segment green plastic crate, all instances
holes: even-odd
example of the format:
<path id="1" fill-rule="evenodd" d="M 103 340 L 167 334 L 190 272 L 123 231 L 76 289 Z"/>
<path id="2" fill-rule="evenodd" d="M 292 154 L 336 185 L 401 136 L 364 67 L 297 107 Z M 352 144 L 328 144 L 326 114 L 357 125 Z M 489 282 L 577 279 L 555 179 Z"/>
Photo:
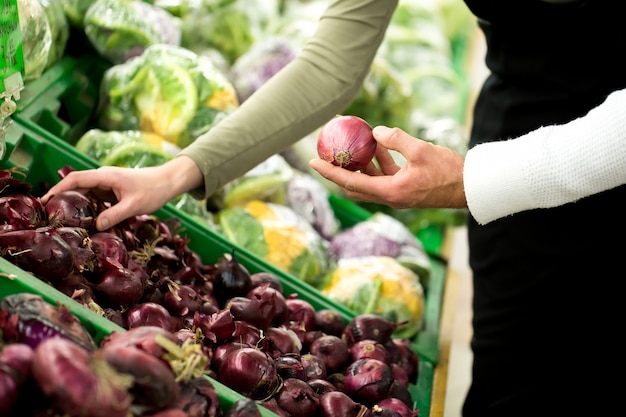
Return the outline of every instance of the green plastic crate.
<path id="1" fill-rule="evenodd" d="M 79 59 L 69 56 L 65 56 L 58 62 L 45 71 L 41 77 L 27 83 L 17 104 L 17 109 L 12 118 L 46 137 L 60 138 L 73 145 L 89 129 L 89 125 L 98 104 L 99 90 L 99 85 L 104 72 L 110 65 L 96 56 L 88 56 Z"/>
<path id="2" fill-rule="evenodd" d="M 331 309 L 338 312 L 346 321 L 356 316 L 353 312 L 321 295 L 319 291 L 258 258 L 244 249 L 235 246 L 218 233 L 212 231 L 184 213 L 167 206 L 155 213 L 159 218 L 168 218 L 177 217 L 181 220 L 183 228 L 182 234 L 190 238 L 189 248 L 196 251 L 203 261 L 208 264 L 215 263 L 219 257 L 235 248 L 239 262 L 247 268 L 251 273 L 267 271 L 278 275 L 286 294 L 297 294 L 299 298 L 310 302 L 316 310 Z M 34 194 L 39 195 L 48 186 L 58 181 L 57 171 L 67 164 L 79 170 L 96 167 L 93 160 L 77 152 L 71 145 L 49 140 L 40 134 L 15 121 L 7 133 L 7 156 L 0 164 L 0 169 L 18 166 L 28 169 L 28 182 L 32 184 Z M 436 332 L 423 331 L 415 339 L 413 347 L 420 357 L 419 381 L 409 389 L 412 397 L 421 410 L 420 416 L 427 416 L 432 388 L 434 363 L 433 359 L 437 344 Z M 88 310 L 56 290 L 40 281 L 53 295 L 46 295 L 48 300 L 66 299 L 69 304 L 74 303 L 72 310 Z M 11 274 L 21 276 L 15 272 L 21 271 L 23 277 L 17 280 L 12 280 L 11 285 L 21 285 L 22 280 L 30 282 L 35 278 L 19 268 L 11 267 Z M 221 401 L 231 402 L 239 395 L 226 387 L 220 388 Z M 96 329 L 107 333 L 118 327 L 111 323 L 112 329 L 105 326 L 107 320 L 100 317 L 94 323 Z M 438 308 L 437 302 L 427 302 L 427 310 Z M 426 325 L 437 332 L 439 326 Z M 4 290 L 5 282 L 0 287 L 0 296 Z M 39 292 L 41 285 L 32 291 Z"/>

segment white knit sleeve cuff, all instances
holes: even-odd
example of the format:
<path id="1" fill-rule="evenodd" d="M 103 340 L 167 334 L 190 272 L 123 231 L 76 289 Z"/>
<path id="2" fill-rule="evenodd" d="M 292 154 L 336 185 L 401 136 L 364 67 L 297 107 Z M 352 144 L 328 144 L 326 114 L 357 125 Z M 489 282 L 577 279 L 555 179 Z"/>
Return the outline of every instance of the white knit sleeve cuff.
<path id="1" fill-rule="evenodd" d="M 523 137 L 513 140 L 486 143 L 475 146 L 467 152 L 464 167 L 464 186 L 468 207 L 470 212 L 479 224 L 484 224 L 513 213 L 530 209 L 534 207 L 532 190 L 528 187 L 527 174 L 528 161 L 533 158 L 532 154 L 537 151 L 537 147 L 533 145 L 535 135 L 543 137 L 546 132 L 541 132 L 542 128 Z"/>

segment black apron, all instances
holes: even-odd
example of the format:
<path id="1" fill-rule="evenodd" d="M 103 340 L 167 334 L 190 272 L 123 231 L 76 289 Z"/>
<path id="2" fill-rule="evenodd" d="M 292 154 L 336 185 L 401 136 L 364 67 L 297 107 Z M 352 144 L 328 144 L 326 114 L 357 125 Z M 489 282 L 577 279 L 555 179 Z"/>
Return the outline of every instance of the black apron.
<path id="1" fill-rule="evenodd" d="M 624 354 L 616 341 L 623 328 L 621 282 L 626 276 L 626 225 L 625 214 L 626 186 L 620 187 L 558 208 L 531 210 L 480 227 L 471 217 L 468 224 L 470 259 L 474 282 L 472 347 L 474 358 L 471 387 L 464 405 L 464 417 L 560 416 L 601 415 L 599 407 L 622 408 L 622 395 L 613 395 L 617 386 L 607 380 L 607 370 L 622 363 Z M 491 72 L 480 93 L 475 106 L 470 145 L 518 136 L 545 125 L 564 123 L 583 115 L 603 101 L 611 91 L 626 88 L 626 18 L 622 11 L 623 2 L 618 0 L 593 0 L 556 4 L 535 0 L 465 0 L 478 19 L 488 44 L 486 63 Z M 596 410 L 589 415 L 584 410 Z"/>

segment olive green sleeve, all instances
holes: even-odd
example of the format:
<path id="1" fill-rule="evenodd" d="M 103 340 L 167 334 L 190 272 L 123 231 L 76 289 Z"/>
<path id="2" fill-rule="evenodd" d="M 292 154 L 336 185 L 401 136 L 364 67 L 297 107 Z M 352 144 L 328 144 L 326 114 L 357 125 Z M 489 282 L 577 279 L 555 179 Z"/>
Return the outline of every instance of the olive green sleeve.
<path id="1" fill-rule="evenodd" d="M 336 0 L 331 2 L 321 18 L 316 33 L 311 37 L 298 56 L 265 84 L 232 114 L 186 148 L 180 153 L 193 159 L 203 173 L 206 189 L 193 191 L 194 196 L 201 198 L 212 194 L 223 185 L 240 176 L 272 155 L 282 151 L 346 109 L 358 92 L 373 60 L 397 4 L 397 0 Z"/>

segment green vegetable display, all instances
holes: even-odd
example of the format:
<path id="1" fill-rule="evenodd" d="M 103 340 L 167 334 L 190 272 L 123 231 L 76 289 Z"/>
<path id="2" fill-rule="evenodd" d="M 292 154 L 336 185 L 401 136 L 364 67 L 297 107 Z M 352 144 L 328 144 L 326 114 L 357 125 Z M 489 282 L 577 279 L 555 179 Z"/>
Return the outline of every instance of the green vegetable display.
<path id="1" fill-rule="evenodd" d="M 52 34 L 45 9 L 39 0 L 18 0 L 18 10 L 22 40 L 25 69 L 25 81 L 32 80 L 40 77 L 48 66 L 48 58 L 52 45 Z"/>
<path id="2" fill-rule="evenodd" d="M 234 88 L 222 72 L 217 69 L 208 57 L 198 55 L 184 48 L 165 44 L 151 45 L 139 56 L 110 68 L 105 72 L 101 86 L 101 103 L 98 119 L 99 128 L 107 131 L 116 130 L 139 130 L 156 134 L 181 148 L 189 144 L 237 107 L 238 103 Z"/>
<path id="3" fill-rule="evenodd" d="M 123 63 L 129 58 L 140 54 L 148 46 L 158 44 L 180 45 L 181 35 L 181 20 L 163 9 L 141 1 L 131 0 L 96 0 L 86 11 L 84 19 L 84 30 L 87 37 L 97 51 L 114 63 Z"/>
<path id="4" fill-rule="evenodd" d="M 365 257 L 340 259 L 334 270 L 328 274 L 320 288 L 322 293 L 330 299 L 344 304 L 358 314 L 376 314 L 395 322 L 407 322 L 407 325 L 399 326 L 394 335 L 401 338 L 411 338 L 419 332 L 423 325 L 425 300 L 423 287 L 417 275 L 394 258 L 386 256 L 369 256 Z"/>
<path id="5" fill-rule="evenodd" d="M 326 253 L 327 242 L 315 231 L 307 221 L 294 211 L 285 206 L 255 200 L 244 205 L 225 209 L 217 213 L 217 220 L 223 234 L 232 242 L 246 249 L 275 266 L 295 276 L 316 287 L 330 266 L 330 262 Z"/>

